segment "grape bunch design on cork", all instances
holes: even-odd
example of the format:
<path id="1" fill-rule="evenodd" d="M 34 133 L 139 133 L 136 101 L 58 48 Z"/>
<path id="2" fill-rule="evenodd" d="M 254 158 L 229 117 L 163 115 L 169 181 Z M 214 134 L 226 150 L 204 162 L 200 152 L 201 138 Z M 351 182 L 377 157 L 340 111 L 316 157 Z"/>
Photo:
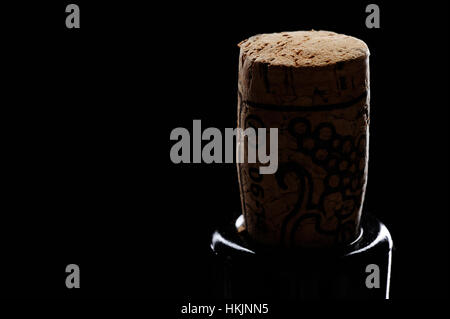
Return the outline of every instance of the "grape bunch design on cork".
<path id="1" fill-rule="evenodd" d="M 242 207 L 246 231 L 255 242 L 267 245 L 281 245 L 287 247 L 329 247 L 351 243 L 360 236 L 360 221 L 367 179 L 369 123 L 369 50 L 364 42 L 353 37 L 326 31 L 298 31 L 256 35 L 240 43 L 238 91 L 238 127 L 244 129 L 249 128 L 278 128 L 278 145 L 279 165 L 276 173 L 263 175 L 259 172 L 260 163 L 237 163 Z"/>

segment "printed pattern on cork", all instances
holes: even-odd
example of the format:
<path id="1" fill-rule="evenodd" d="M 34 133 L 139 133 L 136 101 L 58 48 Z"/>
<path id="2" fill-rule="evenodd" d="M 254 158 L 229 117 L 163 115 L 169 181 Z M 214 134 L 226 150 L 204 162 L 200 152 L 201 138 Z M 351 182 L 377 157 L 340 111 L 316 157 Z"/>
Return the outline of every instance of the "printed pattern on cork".
<path id="1" fill-rule="evenodd" d="M 367 180 L 369 117 L 369 73 L 368 60 L 369 52 L 365 43 L 352 37 L 325 31 L 300 31 L 258 35 L 240 43 L 239 83 L 238 88 L 238 128 L 278 128 L 278 171 L 274 174 L 259 174 L 259 163 L 249 163 L 237 164 L 243 212 L 247 231 L 254 240 L 263 244 L 310 247 L 329 247 L 348 243 L 356 239 L 360 232 L 359 225 Z"/>

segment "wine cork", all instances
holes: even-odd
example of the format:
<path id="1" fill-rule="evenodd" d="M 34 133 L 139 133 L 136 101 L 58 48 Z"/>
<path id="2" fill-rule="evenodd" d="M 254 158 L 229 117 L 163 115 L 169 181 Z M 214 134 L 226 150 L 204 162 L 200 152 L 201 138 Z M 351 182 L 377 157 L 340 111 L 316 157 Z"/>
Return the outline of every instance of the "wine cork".
<path id="1" fill-rule="evenodd" d="M 238 173 L 242 206 L 246 229 L 252 239 L 261 244 L 308 247 L 330 247 L 347 244 L 355 240 L 360 232 L 360 219 L 367 178 L 369 112 L 369 50 L 364 42 L 353 37 L 326 31 L 298 31 L 256 35 L 240 43 L 238 91 L 238 127 L 244 129 L 249 128 L 278 128 L 278 170 L 273 174 L 259 174 L 260 163 L 238 163 Z"/>

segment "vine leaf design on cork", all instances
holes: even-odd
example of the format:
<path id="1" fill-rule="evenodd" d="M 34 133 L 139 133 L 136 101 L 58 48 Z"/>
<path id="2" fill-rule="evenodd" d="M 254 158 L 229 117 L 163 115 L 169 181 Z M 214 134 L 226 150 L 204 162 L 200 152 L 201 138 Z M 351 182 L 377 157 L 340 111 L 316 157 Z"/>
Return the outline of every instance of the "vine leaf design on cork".
<path id="1" fill-rule="evenodd" d="M 350 221 L 345 220 L 356 213 L 362 201 L 362 188 L 365 182 L 365 157 L 366 137 L 364 133 L 356 140 L 351 136 L 343 136 L 337 133 L 332 123 L 325 122 L 319 124 L 312 132 L 310 123 L 306 118 L 298 117 L 289 122 L 288 132 L 297 139 L 297 151 L 311 158 L 312 162 L 324 169 L 327 173 L 324 182 L 324 189 L 317 205 L 312 204 L 311 195 L 314 191 L 314 186 L 310 173 L 297 163 L 291 162 L 281 165 L 276 176 L 280 188 L 286 187 L 283 181 L 284 176 L 289 172 L 295 173 L 300 181 L 298 199 L 292 210 L 283 221 L 281 233 L 281 242 L 285 241 L 287 226 L 289 222 L 297 217 L 291 229 L 290 243 L 295 244 L 295 233 L 304 221 L 309 219 L 314 220 L 315 229 L 318 233 L 335 237 L 336 243 L 345 242 L 352 236 L 348 233 Z M 338 227 L 334 230 L 326 230 L 321 227 L 322 217 L 327 217 L 332 213 L 338 221 Z M 305 200 L 306 213 L 298 214 Z"/>

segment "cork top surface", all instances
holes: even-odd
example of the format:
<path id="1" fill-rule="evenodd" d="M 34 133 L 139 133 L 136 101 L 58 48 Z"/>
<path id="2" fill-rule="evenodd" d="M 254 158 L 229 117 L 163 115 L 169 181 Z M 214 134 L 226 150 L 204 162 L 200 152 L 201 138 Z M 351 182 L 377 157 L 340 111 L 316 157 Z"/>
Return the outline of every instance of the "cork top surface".
<path id="1" fill-rule="evenodd" d="M 366 58 L 369 54 L 369 50 L 366 44 L 362 41 L 353 37 L 328 31 L 313 31 L 302 31 L 261 34 L 253 36 L 248 39 L 243 41 L 238 45 L 241 49 L 241 54 L 254 62 L 267 64 L 276 66 L 303 67 L 320 67 L 329 65 L 333 65 L 339 62 Z"/>

